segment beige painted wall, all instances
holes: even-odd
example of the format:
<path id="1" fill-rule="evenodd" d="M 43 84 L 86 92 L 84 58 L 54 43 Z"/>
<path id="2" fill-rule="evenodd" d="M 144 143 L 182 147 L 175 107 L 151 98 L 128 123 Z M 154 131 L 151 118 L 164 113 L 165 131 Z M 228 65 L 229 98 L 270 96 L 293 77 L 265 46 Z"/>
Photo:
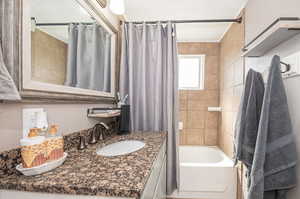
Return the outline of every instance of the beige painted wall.
<path id="1" fill-rule="evenodd" d="M 66 72 L 67 56 L 68 48 L 68 44 L 38 29 L 31 33 L 31 49 L 32 55 L 31 53 L 32 71 L 32 79 L 38 81 L 42 82 L 55 84 L 60 85 L 64 85 Z"/>
<path id="2" fill-rule="evenodd" d="M 91 119 L 86 116 L 87 112 L 87 108 L 92 107 L 106 107 L 111 105 L 91 104 L 35 104 L 37 105 L 29 104 L 0 104 L 0 151 L 8 150 L 19 146 L 19 141 L 22 136 L 22 108 L 44 108 L 48 115 L 49 124 L 55 124 L 59 125 L 59 130 L 63 135 L 71 133 L 84 129 L 89 128 L 96 124 L 97 120 Z"/>
<path id="3" fill-rule="evenodd" d="M 220 147 L 229 157 L 233 157 L 233 146 L 234 124 L 243 90 L 244 78 L 244 59 L 241 55 L 241 50 L 244 45 L 244 22 L 241 24 L 232 24 L 229 30 L 224 36 L 221 41 L 220 56 L 220 105 L 222 108 L 222 113 L 220 118 L 219 131 L 218 142 Z M 242 198 L 243 176 L 243 169 L 241 165 L 239 165 L 238 186 L 238 199 Z"/>
<path id="4" fill-rule="evenodd" d="M 217 145 L 218 126 L 219 114 L 218 112 L 208 112 L 207 109 L 210 106 L 216 107 L 219 106 L 219 53 L 220 47 L 219 43 L 178 43 L 178 50 L 179 54 L 202 54 L 206 55 L 205 60 L 205 75 L 204 90 L 180 90 L 180 119 L 183 123 L 183 129 L 180 133 L 180 145 Z"/>

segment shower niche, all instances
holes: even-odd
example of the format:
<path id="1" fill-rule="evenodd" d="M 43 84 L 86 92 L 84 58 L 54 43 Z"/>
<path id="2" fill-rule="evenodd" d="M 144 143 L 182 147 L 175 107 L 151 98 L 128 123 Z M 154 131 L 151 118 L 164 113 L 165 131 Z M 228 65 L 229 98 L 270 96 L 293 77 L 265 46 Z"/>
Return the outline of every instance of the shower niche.
<path id="1" fill-rule="evenodd" d="M 22 9 L 22 34 L 24 39 L 22 41 L 22 65 L 20 87 L 25 95 L 37 95 L 57 99 L 81 99 L 85 100 L 94 99 L 113 99 L 115 95 L 115 71 L 117 59 L 118 31 L 101 12 L 101 8 L 97 7 L 91 0 L 33 0 L 27 1 L 23 0 Z"/>

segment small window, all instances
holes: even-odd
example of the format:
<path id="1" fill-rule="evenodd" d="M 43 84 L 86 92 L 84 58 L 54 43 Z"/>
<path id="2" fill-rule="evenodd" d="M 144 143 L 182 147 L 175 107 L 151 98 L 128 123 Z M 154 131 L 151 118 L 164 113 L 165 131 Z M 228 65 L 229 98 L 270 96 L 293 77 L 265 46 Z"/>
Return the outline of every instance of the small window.
<path id="1" fill-rule="evenodd" d="M 203 55 L 179 55 L 179 89 L 184 90 L 200 90 L 204 89 L 204 70 L 205 56 Z"/>

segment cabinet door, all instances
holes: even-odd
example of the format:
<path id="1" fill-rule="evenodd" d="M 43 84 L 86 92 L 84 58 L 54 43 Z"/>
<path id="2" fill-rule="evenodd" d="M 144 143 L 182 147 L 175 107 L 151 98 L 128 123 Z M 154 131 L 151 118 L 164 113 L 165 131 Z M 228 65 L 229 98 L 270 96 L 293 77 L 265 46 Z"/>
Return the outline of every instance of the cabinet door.
<path id="1" fill-rule="evenodd" d="M 164 160 L 163 166 L 162 166 L 158 180 L 158 181 L 154 195 L 153 199 L 165 199 L 166 197 L 166 157 Z"/>

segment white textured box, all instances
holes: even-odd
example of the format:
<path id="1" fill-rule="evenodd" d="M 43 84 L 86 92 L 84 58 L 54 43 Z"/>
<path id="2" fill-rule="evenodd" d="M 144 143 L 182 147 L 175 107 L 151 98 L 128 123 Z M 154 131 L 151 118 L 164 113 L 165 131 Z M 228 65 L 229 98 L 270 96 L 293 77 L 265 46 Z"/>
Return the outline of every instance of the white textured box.
<path id="1" fill-rule="evenodd" d="M 17 165 L 16 169 L 20 172 L 24 174 L 26 176 L 31 176 L 40 174 L 44 173 L 48 171 L 50 171 L 58 167 L 63 164 L 66 159 L 66 158 L 68 154 L 65 151 L 64 156 L 57 160 L 46 163 L 42 165 L 30 168 L 24 168 L 23 169 L 22 164 Z"/>

